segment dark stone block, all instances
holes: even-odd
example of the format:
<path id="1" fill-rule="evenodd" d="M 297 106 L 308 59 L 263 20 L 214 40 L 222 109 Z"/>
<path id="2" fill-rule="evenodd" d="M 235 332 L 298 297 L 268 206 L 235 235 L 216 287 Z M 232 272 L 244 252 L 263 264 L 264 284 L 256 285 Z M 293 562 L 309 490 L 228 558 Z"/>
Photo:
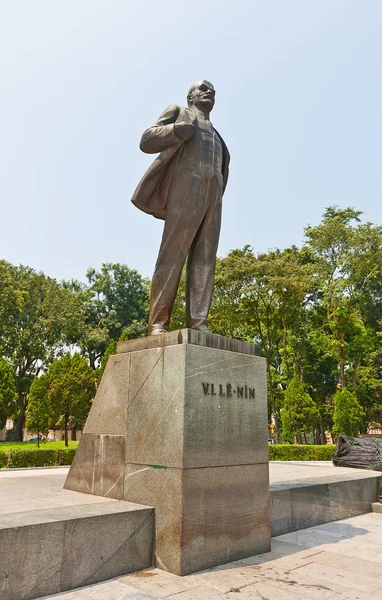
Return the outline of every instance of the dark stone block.
<path id="1" fill-rule="evenodd" d="M 366 484 L 367 480 L 351 480 L 349 481 L 344 481 L 328 484 L 330 507 L 330 521 L 338 520 L 360 514 L 364 512 L 362 508 L 361 494 L 360 487 Z"/>
<path id="2" fill-rule="evenodd" d="M 278 536 L 293 531 L 292 522 L 291 489 L 273 489 L 277 486 L 272 486 L 270 496 L 271 531 L 272 536 Z"/>
<path id="3" fill-rule="evenodd" d="M 308 485 L 291 489 L 291 498 L 292 530 L 296 530 L 311 527 L 328 522 L 330 512 L 328 484 L 322 485 Z"/>

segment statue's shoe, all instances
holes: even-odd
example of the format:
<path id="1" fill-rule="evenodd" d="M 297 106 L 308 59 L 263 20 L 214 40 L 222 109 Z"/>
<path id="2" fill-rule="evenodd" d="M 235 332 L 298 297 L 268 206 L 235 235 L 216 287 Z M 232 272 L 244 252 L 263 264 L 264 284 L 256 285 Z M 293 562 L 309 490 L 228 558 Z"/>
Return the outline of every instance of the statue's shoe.
<path id="1" fill-rule="evenodd" d="M 158 335 L 166 333 L 168 333 L 168 331 L 166 329 L 162 328 L 154 328 L 150 331 L 149 335 Z"/>

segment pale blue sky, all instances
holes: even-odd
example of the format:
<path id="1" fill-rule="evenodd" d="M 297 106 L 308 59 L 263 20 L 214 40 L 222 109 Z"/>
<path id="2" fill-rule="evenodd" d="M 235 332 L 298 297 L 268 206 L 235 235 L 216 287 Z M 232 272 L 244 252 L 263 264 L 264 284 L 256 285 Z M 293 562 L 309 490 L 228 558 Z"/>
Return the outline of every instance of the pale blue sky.
<path id="1" fill-rule="evenodd" d="M 365 219 L 382 224 L 382 179 L 381 156 L 382 124 L 382 0 L 196 0 L 189 3 L 171 0 L 0 0 L 0 256 L 16 264 L 24 263 L 57 278 L 84 278 L 88 266 L 99 268 L 102 262 L 122 262 L 151 277 L 160 241 L 163 223 L 137 210 L 130 202 L 132 192 L 153 157 L 139 152 L 139 137 L 169 103 L 185 104 L 185 94 L 192 83 L 205 77 L 216 87 L 216 105 L 211 117 L 231 151 L 231 173 L 225 197 L 219 256 L 249 242 L 257 252 L 301 243 L 304 225 L 317 223 L 326 205 L 354 206 L 365 213 Z"/>

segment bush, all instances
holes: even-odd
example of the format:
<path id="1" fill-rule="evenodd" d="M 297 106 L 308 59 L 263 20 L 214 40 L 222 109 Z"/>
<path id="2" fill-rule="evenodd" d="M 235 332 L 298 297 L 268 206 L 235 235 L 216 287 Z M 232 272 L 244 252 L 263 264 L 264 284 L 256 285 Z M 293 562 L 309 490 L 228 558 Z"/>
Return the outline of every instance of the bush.
<path id="1" fill-rule="evenodd" d="M 32 448 L 24 449 L 11 448 L 9 468 L 20 468 L 50 466 L 69 465 L 72 463 L 77 448 L 52 449 L 54 448 Z M 286 444 L 269 445 L 269 460 L 274 461 L 331 461 L 335 449 L 335 445 L 308 445 Z M 8 464 L 8 450 L 0 450 L 0 468 L 6 468 Z"/>
<path id="2" fill-rule="evenodd" d="M 274 461 L 328 461 L 332 460 L 332 457 L 335 450 L 335 445 L 308 445 L 286 444 L 269 445 L 269 460 Z"/>
<path id="3" fill-rule="evenodd" d="M 293 443 L 293 437 L 309 430 L 313 429 L 320 420 L 320 414 L 315 403 L 309 394 L 305 390 L 304 386 L 295 375 L 289 383 L 288 387 L 285 393 L 284 404 L 281 412 L 282 430 L 282 438 L 285 443 Z"/>
<path id="4" fill-rule="evenodd" d="M 345 388 L 336 391 L 333 397 L 334 406 L 333 423 L 333 434 L 336 439 L 339 434 L 355 437 L 357 437 L 365 415 L 364 411 L 357 399 L 355 393 Z"/>
<path id="5" fill-rule="evenodd" d="M 5 468 L 8 466 L 11 468 L 17 468 L 40 467 L 64 465 L 70 465 L 73 459 L 76 449 L 74 448 L 66 448 L 61 450 L 49 448 L 40 448 L 22 449 L 12 448 L 9 456 L 9 451 L 2 451 L 0 448 L 0 468 Z M 9 465 L 8 464 L 8 457 L 10 458 Z"/>

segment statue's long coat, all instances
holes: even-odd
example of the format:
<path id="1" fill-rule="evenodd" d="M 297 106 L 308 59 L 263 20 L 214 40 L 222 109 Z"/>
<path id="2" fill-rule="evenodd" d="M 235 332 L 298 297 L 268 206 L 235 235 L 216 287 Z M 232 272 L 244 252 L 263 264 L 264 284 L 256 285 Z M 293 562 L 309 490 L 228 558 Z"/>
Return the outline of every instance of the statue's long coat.
<path id="1" fill-rule="evenodd" d="M 169 189 L 181 155 L 183 146 L 186 140 L 181 140 L 175 135 L 174 126 L 176 122 L 184 122 L 195 124 L 196 116 L 194 112 L 189 109 L 174 105 L 169 105 L 154 125 L 145 131 L 141 140 L 140 147 L 143 152 L 150 153 L 160 153 L 143 176 L 136 189 L 132 198 L 133 204 L 143 211 L 161 219 L 166 219 L 166 209 Z M 219 133 L 215 130 L 221 141 L 223 149 L 222 173 L 223 177 L 223 194 L 228 180 L 230 154 Z"/>

